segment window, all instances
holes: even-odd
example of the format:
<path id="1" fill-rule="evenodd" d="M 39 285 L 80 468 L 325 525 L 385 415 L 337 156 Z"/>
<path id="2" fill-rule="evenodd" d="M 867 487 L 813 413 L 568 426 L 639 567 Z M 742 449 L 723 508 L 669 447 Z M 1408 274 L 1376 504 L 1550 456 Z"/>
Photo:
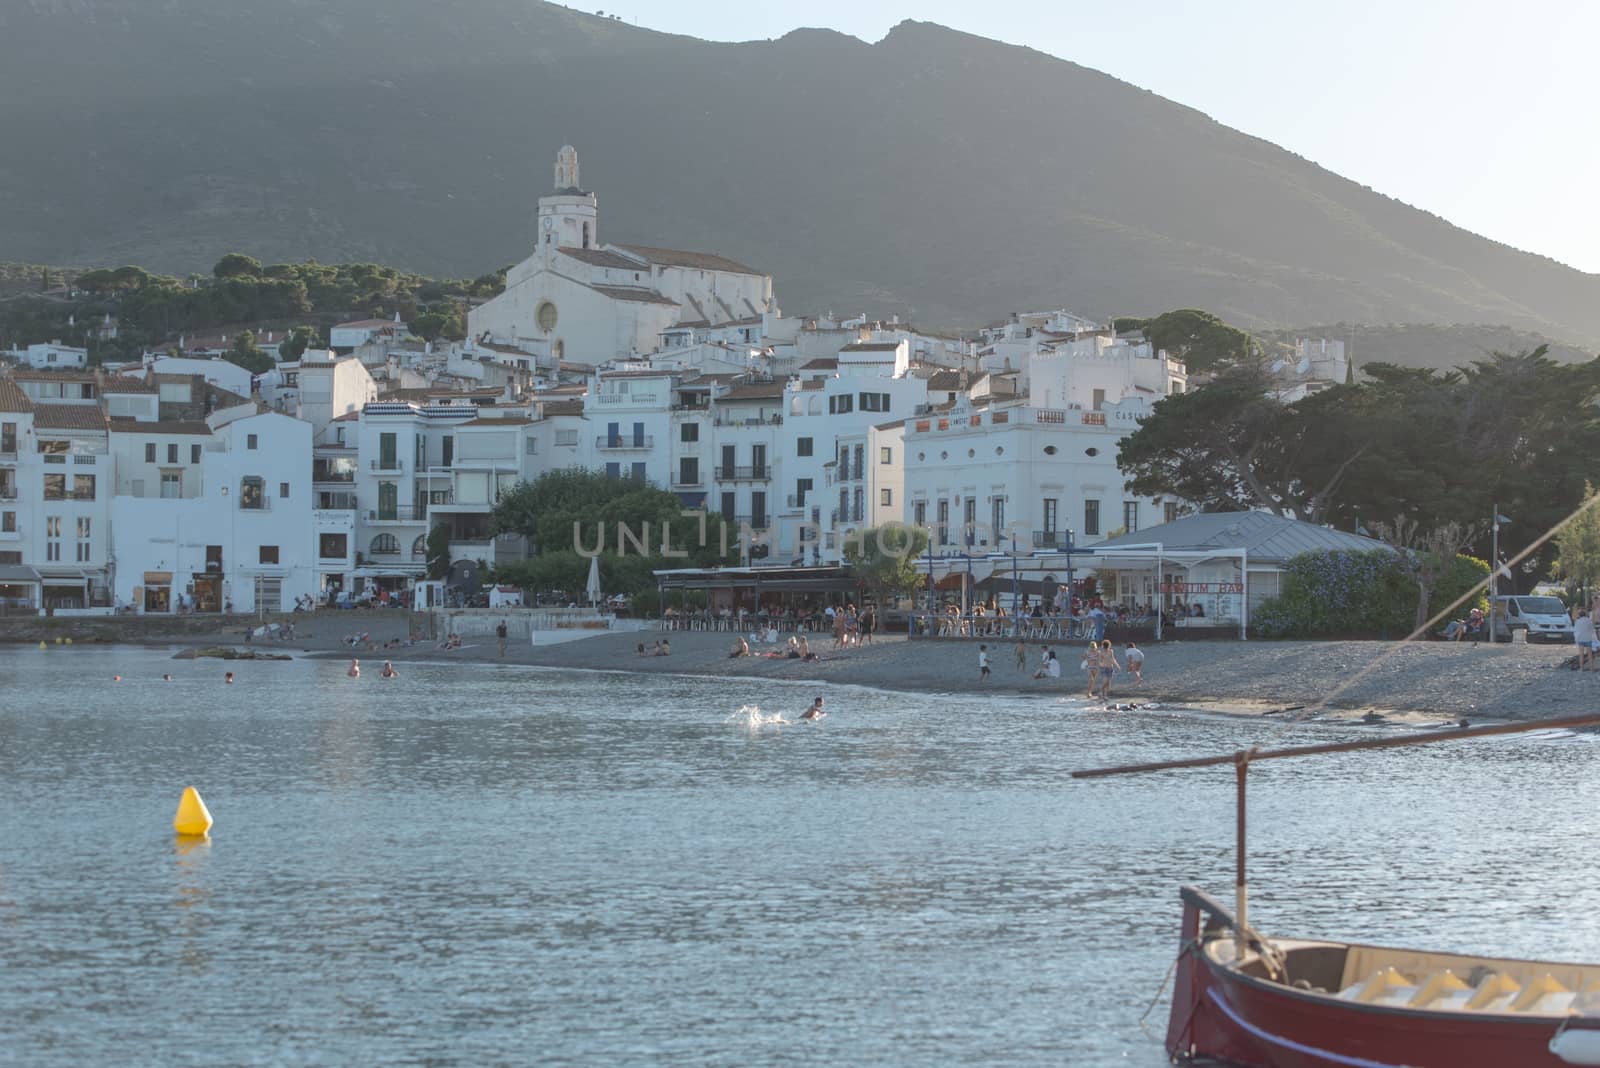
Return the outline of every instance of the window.
<path id="1" fill-rule="evenodd" d="M 995 497 L 991 503 L 991 527 L 996 538 L 1000 537 L 1006 526 L 1006 499 L 1002 497 Z"/>
<path id="2" fill-rule="evenodd" d="M 635 422 L 632 427 L 632 443 L 634 447 L 644 447 L 646 443 L 645 437 L 644 426 L 643 422 Z"/>
<path id="3" fill-rule="evenodd" d="M 967 497 L 963 503 L 963 541 L 969 547 L 976 544 L 976 497 Z"/>
<path id="4" fill-rule="evenodd" d="M 555 444 L 558 446 L 576 446 L 578 443 L 579 434 L 577 429 L 557 429 L 555 436 Z"/>
<path id="5" fill-rule="evenodd" d="M 1057 532 L 1058 524 L 1058 500 L 1054 498 L 1043 498 L 1042 503 L 1042 516 L 1043 532 L 1052 535 Z"/>
<path id="6" fill-rule="evenodd" d="M 1123 524 L 1125 531 L 1130 533 L 1138 530 L 1138 510 L 1139 506 L 1137 501 L 1126 501 L 1123 508 Z"/>
<path id="7" fill-rule="evenodd" d="M 454 440 L 453 435 L 442 435 L 441 448 L 442 466 L 449 467 L 453 465 L 453 454 Z M 425 449 L 425 441 L 421 443 Z"/>
<path id="8" fill-rule="evenodd" d="M 882 412 L 888 411 L 890 406 L 890 394 L 884 393 L 870 393 L 862 392 L 858 397 L 861 411 Z"/>
<path id="9" fill-rule="evenodd" d="M 13 454 L 17 451 L 17 423 L 13 422 L 0 423 L 0 453 Z"/>
<path id="10" fill-rule="evenodd" d="M 862 522 L 864 515 L 864 488 L 860 486 L 856 486 L 853 492 L 853 509 L 852 514 L 854 522 Z"/>
<path id="11" fill-rule="evenodd" d="M 398 538 L 393 533 L 382 533 L 374 537 L 370 545 L 370 551 L 372 555 L 391 555 L 398 554 L 400 550 Z"/>
<path id="12" fill-rule="evenodd" d="M 46 473 L 43 477 L 43 494 L 45 500 L 66 500 L 66 476 L 62 474 L 56 474 Z"/>
<path id="13" fill-rule="evenodd" d="M 1095 411 L 1101 411 L 1104 405 L 1106 392 L 1104 389 L 1094 389 L 1092 392 L 1092 409 Z"/>
<path id="14" fill-rule="evenodd" d="M 190 450 L 191 464 L 198 464 L 202 462 L 203 446 L 200 444 L 191 444 Z"/>
<path id="15" fill-rule="evenodd" d="M 0 532 L 9 533 L 14 533 L 18 531 L 17 522 L 17 513 L 13 511 L 6 511 L 0 514 Z"/>
<path id="16" fill-rule="evenodd" d="M 1098 536 L 1100 532 L 1100 502 L 1096 500 L 1085 500 L 1084 530 L 1085 536 Z"/>
<path id="17" fill-rule="evenodd" d="M 766 493 L 762 491 L 753 491 L 751 495 L 751 525 L 753 529 L 765 529 L 767 525 Z"/>
<path id="18" fill-rule="evenodd" d="M 620 462 L 608 462 L 606 465 L 606 477 L 609 479 L 620 479 L 621 475 L 620 466 Z"/>
<path id="19" fill-rule="evenodd" d="M 736 512 L 736 498 L 734 492 L 725 492 L 721 494 L 721 514 L 726 520 L 730 522 L 734 519 Z"/>
<path id="20" fill-rule="evenodd" d="M 176 499 L 181 497 L 181 476 L 173 471 L 161 474 L 160 489 L 160 497 L 164 499 Z"/>
<path id="21" fill-rule="evenodd" d="M 241 479 L 239 494 L 239 508 L 250 510 L 257 510 L 266 508 L 264 486 L 264 480 L 257 476 L 246 476 Z M 164 484 L 166 476 L 163 477 Z"/>
<path id="22" fill-rule="evenodd" d="M 758 479 L 766 478 L 767 473 L 766 452 L 767 448 L 765 444 L 754 444 L 752 448 L 752 477 Z"/>
<path id="23" fill-rule="evenodd" d="M 891 465 L 893 461 L 892 455 L 893 451 L 891 447 L 880 447 L 880 458 L 879 463 L 882 465 Z"/>
<path id="24" fill-rule="evenodd" d="M 86 540 L 90 538 L 92 527 L 92 517 L 81 516 L 76 518 L 75 526 L 77 539 Z"/>
<path id="25" fill-rule="evenodd" d="M 691 457 L 680 458 L 680 465 L 678 481 L 680 485 L 692 486 L 699 484 L 700 480 L 698 472 L 698 459 Z"/>
<path id="26" fill-rule="evenodd" d="M 258 436 L 255 434 L 247 434 L 246 445 L 247 450 L 256 450 L 258 447 Z"/>
<path id="27" fill-rule="evenodd" d="M 145 443 L 144 452 L 145 462 L 150 463 L 157 463 L 157 447 L 155 443 Z"/>
<path id="28" fill-rule="evenodd" d="M 813 438 L 809 437 L 802 437 L 797 439 L 796 444 L 796 455 L 799 457 L 811 457 L 813 454 Z"/>
<path id="29" fill-rule="evenodd" d="M 377 500 L 378 505 L 376 518 L 380 520 L 394 520 L 398 518 L 398 485 L 393 482 L 379 482 Z M 485 492 L 480 488 L 479 492 Z"/>
<path id="30" fill-rule="evenodd" d="M 378 468 L 382 470 L 394 470 L 398 468 L 397 434 L 390 432 L 380 433 Z M 250 447 L 254 447 L 253 443 Z"/>
<path id="31" fill-rule="evenodd" d="M 221 545 L 206 545 L 205 568 L 207 573 L 216 574 L 222 572 L 222 562 L 223 554 Z"/>
<path id="32" fill-rule="evenodd" d="M 847 394 L 833 396 L 829 397 L 829 414 L 846 414 L 853 411 L 854 396 Z"/>
<path id="33" fill-rule="evenodd" d="M 0 551 L 0 564 L 13 565 L 20 565 L 22 561 L 22 553 L 18 550 L 9 550 L 5 551 Z"/>
<path id="34" fill-rule="evenodd" d="M 279 499 L 287 499 L 290 495 L 290 483 L 286 482 L 281 482 L 279 486 Z"/>
<path id="35" fill-rule="evenodd" d="M 347 535 L 342 533 L 332 534 L 324 533 L 319 536 L 319 557 L 323 559 L 341 559 L 345 557 L 347 552 Z"/>
<path id="36" fill-rule="evenodd" d="M 949 530 L 949 502 L 942 499 L 937 502 L 937 510 L 938 542 L 942 545 L 949 544 L 948 534 Z"/>
<path id="37" fill-rule="evenodd" d="M 277 565 L 279 562 L 279 547 L 275 545 L 260 545 L 258 551 L 258 563 L 265 565 Z"/>
<path id="38" fill-rule="evenodd" d="M 168 443 L 166 450 L 166 462 L 169 464 L 175 464 L 179 462 L 179 447 L 177 443 Z"/>
<path id="39" fill-rule="evenodd" d="M 813 488 L 814 483 L 813 479 L 807 478 L 796 480 L 796 486 L 795 505 L 802 508 L 805 504 L 807 495 Z"/>
<path id="40" fill-rule="evenodd" d="M 880 499 L 879 504 L 883 507 L 892 507 L 892 490 L 889 488 L 884 488 L 880 490 Z"/>
<path id="41" fill-rule="evenodd" d="M 526 453 L 530 455 L 537 455 L 537 448 L 538 438 L 529 435 L 525 440 L 526 444 Z"/>
<path id="42" fill-rule="evenodd" d="M 46 534 L 47 538 L 46 551 L 46 559 L 50 562 L 58 562 L 61 558 L 60 543 L 59 539 L 61 534 L 61 518 L 57 516 L 46 516 Z"/>
<path id="43" fill-rule="evenodd" d="M 699 423 L 687 422 L 681 425 L 680 434 L 680 441 L 686 443 L 698 442 L 699 438 Z"/>
<path id="44" fill-rule="evenodd" d="M 918 527 L 924 527 L 926 523 L 927 506 L 925 501 L 918 501 L 913 504 L 913 524 Z"/>
<path id="45" fill-rule="evenodd" d="M 1163 518 L 1164 522 L 1174 522 L 1178 517 L 1178 504 L 1175 502 L 1165 502 Z"/>
<path id="46" fill-rule="evenodd" d="M 74 486 L 73 495 L 76 500 L 94 500 L 96 495 L 96 476 L 91 474 L 75 474 L 74 479 Z"/>
<path id="47" fill-rule="evenodd" d="M 647 477 L 646 470 L 646 462 L 633 462 L 632 467 L 631 474 L 634 479 L 640 481 L 645 481 Z"/>
<path id="48" fill-rule="evenodd" d="M 864 458 L 865 446 L 857 444 L 854 449 L 853 479 L 859 480 L 863 478 Z"/>

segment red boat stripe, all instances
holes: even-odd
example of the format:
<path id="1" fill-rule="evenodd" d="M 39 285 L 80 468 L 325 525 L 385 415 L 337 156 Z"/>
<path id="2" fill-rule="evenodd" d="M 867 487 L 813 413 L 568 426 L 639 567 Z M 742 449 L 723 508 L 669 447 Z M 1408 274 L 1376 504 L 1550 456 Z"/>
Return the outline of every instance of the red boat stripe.
<path id="1" fill-rule="evenodd" d="M 1357 1068 L 1405 1068 L 1401 1066 L 1336 1053 L 1300 1043 L 1290 1039 L 1275 1035 L 1243 1019 L 1214 990 L 1208 989 L 1206 994 L 1226 1016 L 1236 1024 L 1260 1039 L 1303 1053 L 1323 1058 L 1332 1063 Z"/>

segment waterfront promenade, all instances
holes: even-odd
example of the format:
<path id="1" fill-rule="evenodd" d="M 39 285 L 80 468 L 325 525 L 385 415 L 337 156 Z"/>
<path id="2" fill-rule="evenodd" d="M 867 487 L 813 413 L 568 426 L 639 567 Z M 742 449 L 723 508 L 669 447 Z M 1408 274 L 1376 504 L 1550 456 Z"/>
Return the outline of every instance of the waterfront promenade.
<path id="1" fill-rule="evenodd" d="M 1149 644 L 1142 688 L 1126 672 L 1116 675 L 1113 701 L 1196 706 L 1254 714 L 1291 705 L 1325 706 L 1331 712 L 1356 716 L 1371 711 L 1449 718 L 1528 718 L 1586 711 L 1600 702 L 1600 674 L 1557 669 L 1572 653 L 1569 645 L 1475 645 L 1439 642 L 1315 641 L 1210 641 Z M 978 640 L 908 640 L 902 636 L 883 636 L 866 646 L 834 650 L 831 636 L 810 635 L 819 662 L 728 656 L 734 635 L 649 630 L 611 633 L 559 645 L 535 646 L 512 640 L 503 662 L 551 667 L 812 681 L 931 693 L 981 692 L 1082 695 L 1087 679 L 1078 669 L 1083 643 L 1053 644 L 1064 668 L 1060 680 L 1033 680 L 1044 643 L 1029 643 L 1026 672 L 1016 670 L 1012 642 L 988 641 L 993 680 L 981 684 L 977 664 Z M 467 648 L 443 651 L 433 642 L 386 650 L 383 643 L 405 637 L 408 616 L 381 612 L 321 612 L 297 618 L 297 640 L 264 646 L 297 655 L 358 656 L 375 669 L 383 659 L 500 662 L 493 639 L 468 639 Z M 242 647 L 239 627 L 230 627 L 198 641 Z M 637 656 L 638 643 L 648 648 L 664 637 L 671 641 L 671 657 Z M 371 647 L 352 651 L 341 639 L 367 631 Z M 784 647 L 756 646 L 757 652 Z"/>

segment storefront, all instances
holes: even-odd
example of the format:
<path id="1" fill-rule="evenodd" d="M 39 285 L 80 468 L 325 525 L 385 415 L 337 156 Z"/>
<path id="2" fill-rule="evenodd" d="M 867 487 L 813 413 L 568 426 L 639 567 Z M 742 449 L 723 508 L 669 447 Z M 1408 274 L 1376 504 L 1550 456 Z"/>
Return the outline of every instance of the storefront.
<path id="1" fill-rule="evenodd" d="M 40 607 L 40 576 L 34 568 L 23 565 L 2 565 L 0 569 L 0 614 L 36 614 Z"/>
<path id="2" fill-rule="evenodd" d="M 140 605 L 142 611 L 148 613 L 167 613 L 173 611 L 172 583 L 174 574 L 164 571 L 146 571 L 143 575 L 143 585 L 134 590 L 135 601 Z"/>

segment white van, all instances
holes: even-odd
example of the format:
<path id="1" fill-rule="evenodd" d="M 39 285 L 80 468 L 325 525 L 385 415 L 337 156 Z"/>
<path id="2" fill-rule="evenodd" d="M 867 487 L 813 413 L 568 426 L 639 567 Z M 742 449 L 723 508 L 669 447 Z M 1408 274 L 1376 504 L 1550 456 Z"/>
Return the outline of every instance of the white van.
<path id="1" fill-rule="evenodd" d="M 1573 624 L 1565 605 L 1557 597 L 1540 595 L 1502 596 L 1495 599 L 1495 607 L 1503 634 L 1521 629 L 1525 631 L 1525 642 L 1552 641 L 1570 643 L 1573 639 Z"/>

